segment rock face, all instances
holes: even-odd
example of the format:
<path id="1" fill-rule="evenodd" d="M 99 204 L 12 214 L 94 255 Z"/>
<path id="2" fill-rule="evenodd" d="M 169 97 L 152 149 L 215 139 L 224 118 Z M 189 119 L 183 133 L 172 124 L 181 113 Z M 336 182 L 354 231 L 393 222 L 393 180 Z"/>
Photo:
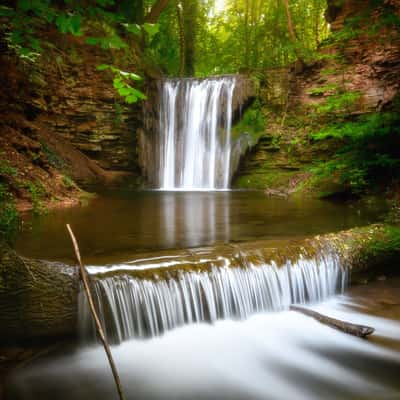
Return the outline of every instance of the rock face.
<path id="1" fill-rule="evenodd" d="M 65 55 L 59 54 L 53 54 L 54 60 L 51 65 L 42 63 L 37 72 L 36 81 L 38 87 L 36 104 L 43 113 L 40 117 L 47 129 L 61 136 L 91 158 L 97 160 L 101 167 L 106 169 L 137 171 L 136 130 L 142 123 L 142 113 L 140 104 L 130 105 L 125 104 L 115 91 L 112 85 L 113 76 L 106 71 L 99 71 L 95 68 L 101 64 L 112 63 L 111 57 L 103 50 L 94 46 L 89 46 L 75 39 L 61 42 L 65 47 L 60 46 Z"/>
<path id="2" fill-rule="evenodd" d="M 85 39 L 61 34 L 55 31 L 41 33 L 44 43 L 51 44 L 35 63 L 28 64 L 16 59 L 10 54 L 2 54 L 2 83 L 5 90 L 1 97 L 1 106 L 9 112 L 10 107 L 24 119 L 37 125 L 39 129 L 47 131 L 66 140 L 91 158 L 97 161 L 100 167 L 110 170 L 124 170 L 138 173 L 136 130 L 142 126 L 142 104 L 126 105 L 113 87 L 113 75 L 108 71 L 99 71 L 95 68 L 101 64 L 118 63 L 117 57 L 96 46 L 91 46 L 84 43 Z M 12 122 L 15 126 L 18 122 L 15 118 Z M 129 70 L 129 65 L 124 66 Z"/>

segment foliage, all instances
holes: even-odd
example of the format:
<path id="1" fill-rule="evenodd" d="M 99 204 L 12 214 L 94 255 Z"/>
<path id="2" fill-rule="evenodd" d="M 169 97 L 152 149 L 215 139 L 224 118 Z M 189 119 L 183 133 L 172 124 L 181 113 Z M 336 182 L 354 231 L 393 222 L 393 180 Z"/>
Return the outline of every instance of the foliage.
<path id="1" fill-rule="evenodd" d="M 45 194 L 45 190 L 42 184 L 38 182 L 37 183 L 31 182 L 26 182 L 26 186 L 30 195 L 32 204 L 33 206 L 33 214 L 38 215 L 44 214 L 48 211 L 43 201 Z"/>
<path id="2" fill-rule="evenodd" d="M 198 3 L 195 19 L 190 23 L 197 29 L 193 45 L 195 53 L 195 70 L 196 76 L 206 76 L 213 74 L 235 73 L 244 70 L 256 71 L 267 68 L 285 65 L 296 60 L 298 54 L 302 54 L 304 58 L 313 57 L 319 42 L 327 36 L 328 28 L 324 18 L 324 14 L 326 7 L 326 0 L 291 0 L 290 7 L 293 22 L 296 27 L 297 40 L 294 44 L 289 36 L 287 18 L 282 1 L 256 0 L 227 0 L 223 10 L 218 9 L 215 0 L 206 0 Z M 180 50 L 179 44 L 182 39 L 175 3 L 171 3 L 159 20 L 159 32 L 155 37 L 148 55 L 170 75 L 178 75 Z"/>
<path id="3" fill-rule="evenodd" d="M 85 44 L 99 46 L 105 51 L 122 50 L 128 55 L 128 45 L 127 36 L 132 35 L 150 41 L 158 32 L 159 28 L 157 24 L 147 23 L 140 25 L 129 22 L 126 16 L 118 11 L 113 0 L 89 0 L 85 8 L 75 1 L 65 0 L 63 4 L 54 0 L 18 0 L 14 7 L 0 6 L 0 16 L 6 23 L 2 29 L 8 48 L 16 53 L 20 59 L 31 62 L 35 62 L 43 51 L 42 42 L 39 38 L 39 31 L 49 25 L 54 25 L 62 34 L 71 34 L 75 36 L 81 36 L 91 29 L 96 32 L 97 37 L 87 36 L 85 40 Z M 132 87 L 128 82 L 134 80 L 141 80 L 138 75 L 122 71 L 112 65 L 101 65 L 100 70 L 109 69 L 114 75 L 113 83 L 116 90 L 129 104 L 145 98 L 144 94 L 139 90 Z M 110 7 L 115 9 L 109 11 Z"/>
<path id="4" fill-rule="evenodd" d="M 131 104 L 136 102 L 139 100 L 143 100 L 147 97 L 142 92 L 137 89 L 133 88 L 130 84 L 131 81 L 139 81 L 143 78 L 134 73 L 123 71 L 111 65 L 101 64 L 96 68 L 101 71 L 109 70 L 113 75 L 113 86 L 117 91 L 120 96 L 123 97 L 126 103 Z"/>
<path id="5" fill-rule="evenodd" d="M 8 242 L 12 242 L 19 228 L 20 220 L 19 214 L 16 208 L 14 199 L 12 195 L 8 192 L 6 183 L 0 183 L 0 237 L 8 241 Z"/>
<path id="6" fill-rule="evenodd" d="M 265 130 L 266 124 L 265 118 L 262 112 L 261 107 L 258 101 L 256 101 L 245 111 L 240 121 L 233 127 L 232 131 L 233 137 L 238 136 L 244 133 L 249 134 L 251 139 L 251 144 L 253 145 L 258 142 L 258 140 Z"/>
<path id="7" fill-rule="evenodd" d="M 71 189 L 77 186 L 75 184 L 74 182 L 69 176 L 65 175 L 62 178 L 63 183 L 64 185 L 67 189 Z"/>
<path id="8" fill-rule="evenodd" d="M 319 117 L 323 116 L 327 117 L 336 116 L 344 116 L 350 114 L 354 109 L 357 102 L 361 98 L 361 93 L 357 91 L 349 92 L 351 91 L 338 91 L 338 92 L 329 96 L 325 98 L 323 102 L 314 104 L 312 106 Z M 323 93 L 325 93 L 326 86 L 322 88 Z M 318 88 L 312 90 L 318 90 Z"/>
<path id="9" fill-rule="evenodd" d="M 322 86 L 316 87 L 313 88 L 308 91 L 308 94 L 312 96 L 320 96 L 326 94 L 327 92 L 336 91 L 338 87 L 338 85 L 334 83 L 330 83 Z"/>
<path id="10" fill-rule="evenodd" d="M 63 169 L 65 166 L 65 161 L 47 145 L 45 143 L 41 143 L 41 148 L 47 159 L 50 164 L 51 165 L 55 168 L 59 169 Z"/>
<path id="11" fill-rule="evenodd" d="M 383 259 L 381 255 L 386 255 L 386 259 L 392 262 L 393 256 L 397 258 L 399 253 L 400 245 L 400 227 L 397 226 L 385 225 L 383 231 L 381 235 L 376 235 L 372 241 L 365 248 L 363 252 L 363 258 L 367 260 L 373 257 L 379 256 L 380 264 L 385 264 L 383 263 L 387 260 Z"/>
<path id="12" fill-rule="evenodd" d="M 12 176 L 16 175 L 17 171 L 14 167 L 11 166 L 7 160 L 0 158 L 0 177 L 9 175 Z M 0 151 L 0 156 L 2 156 L 3 155 Z"/>
<path id="13" fill-rule="evenodd" d="M 311 171 L 321 178 L 336 176 L 342 184 L 347 186 L 354 192 L 361 192 L 368 187 L 377 186 L 379 182 L 400 178 L 400 116 L 396 113 L 376 113 L 365 116 L 361 116 L 354 121 L 332 124 L 310 136 L 315 140 L 321 140 L 332 138 L 344 141 L 344 144 L 332 160 L 322 163 L 318 163 Z"/>

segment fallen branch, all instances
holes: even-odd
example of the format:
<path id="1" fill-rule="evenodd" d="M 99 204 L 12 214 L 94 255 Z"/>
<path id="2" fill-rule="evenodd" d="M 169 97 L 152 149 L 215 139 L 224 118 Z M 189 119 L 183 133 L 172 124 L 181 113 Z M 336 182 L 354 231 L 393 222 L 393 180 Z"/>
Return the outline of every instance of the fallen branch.
<path id="1" fill-rule="evenodd" d="M 102 342 L 104 348 L 107 355 L 117 389 L 119 396 L 120 400 L 124 400 L 124 397 L 120 380 L 110 349 L 99 318 L 97 314 L 90 288 L 88 277 L 86 270 L 82 262 L 79 249 L 78 244 L 75 237 L 73 232 L 69 224 L 66 224 L 67 228 L 71 238 L 79 265 L 81 278 L 83 282 L 84 288 L 89 304 L 92 316 L 95 322 L 97 332 Z"/>
<path id="2" fill-rule="evenodd" d="M 345 333 L 364 338 L 373 333 L 375 329 L 369 326 L 359 325 L 336 319 L 326 316 L 310 309 L 294 305 L 290 305 L 290 310 L 298 312 L 311 317 L 324 324 L 333 328 L 341 331 Z"/>

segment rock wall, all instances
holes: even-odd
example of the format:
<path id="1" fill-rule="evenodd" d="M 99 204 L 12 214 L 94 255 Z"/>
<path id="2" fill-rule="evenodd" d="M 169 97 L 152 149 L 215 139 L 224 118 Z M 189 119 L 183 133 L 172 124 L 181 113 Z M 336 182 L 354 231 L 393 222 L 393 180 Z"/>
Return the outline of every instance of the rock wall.
<path id="1" fill-rule="evenodd" d="M 41 113 L 40 118 L 46 128 L 66 139 L 76 147 L 91 158 L 97 160 L 102 168 L 114 170 L 125 170 L 138 172 L 136 131 L 142 124 L 142 104 L 126 105 L 112 86 L 112 75 L 106 71 L 99 71 L 95 68 L 101 64 L 113 63 L 112 54 L 96 46 L 89 46 L 80 38 L 63 37 L 56 33 L 57 51 L 45 57 L 32 78 L 36 86 L 36 99 L 34 104 Z"/>
<path id="2" fill-rule="evenodd" d="M 142 126 L 143 117 L 142 104 L 127 105 L 113 88 L 113 75 L 108 71 L 99 71 L 95 68 L 101 64 L 115 64 L 130 71 L 135 69 L 134 61 L 130 60 L 132 65 L 118 65 L 118 55 L 110 51 L 105 51 L 99 47 L 85 44 L 85 38 L 62 34 L 54 30 L 41 32 L 44 49 L 38 61 L 28 64 L 15 58 L 11 53 L 3 55 L 3 66 L 2 71 L 7 90 L 2 96 L 2 106 L 14 108 L 15 111 L 21 113 L 21 117 L 66 140 L 91 158 L 97 161 L 100 167 L 110 170 L 122 170 L 139 173 L 138 164 L 136 130 Z"/>

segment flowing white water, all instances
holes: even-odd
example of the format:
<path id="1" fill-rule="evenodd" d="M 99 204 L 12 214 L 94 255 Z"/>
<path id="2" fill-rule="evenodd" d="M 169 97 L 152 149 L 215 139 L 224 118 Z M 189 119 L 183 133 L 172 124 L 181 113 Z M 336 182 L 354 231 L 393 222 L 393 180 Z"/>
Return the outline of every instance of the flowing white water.
<path id="1" fill-rule="evenodd" d="M 228 189 L 231 176 L 231 143 L 232 99 L 236 81 L 234 76 L 201 80 L 191 79 L 169 79 L 162 82 L 161 89 L 159 138 L 158 163 L 158 185 L 160 189 L 167 190 L 202 190 Z"/>
<path id="2" fill-rule="evenodd" d="M 205 321 L 214 322 L 219 319 L 245 318 L 254 313 L 269 310 L 274 311 L 287 309 L 290 304 L 320 301 L 335 293 L 344 289 L 347 279 L 347 273 L 340 265 L 335 255 L 326 255 L 318 260 L 301 258 L 295 265 L 289 262 L 281 268 L 274 263 L 268 264 L 255 264 L 248 259 L 245 263 L 246 267 L 230 267 L 227 258 L 223 267 L 212 267 L 210 271 L 191 271 L 179 272 L 176 278 L 153 280 L 135 278 L 128 274 L 132 266 L 124 265 L 109 267 L 118 275 L 101 278 L 101 274 L 111 270 L 104 267 L 89 267 L 90 272 L 98 275 L 93 281 L 94 292 L 98 306 L 108 337 L 114 341 L 120 342 L 129 338 L 155 336 L 181 325 Z M 79 319 L 83 336 L 91 335 L 93 330 L 89 309 L 83 294 L 80 303 L 80 312 Z M 165 263 L 160 262 L 159 268 L 163 268 Z"/>

